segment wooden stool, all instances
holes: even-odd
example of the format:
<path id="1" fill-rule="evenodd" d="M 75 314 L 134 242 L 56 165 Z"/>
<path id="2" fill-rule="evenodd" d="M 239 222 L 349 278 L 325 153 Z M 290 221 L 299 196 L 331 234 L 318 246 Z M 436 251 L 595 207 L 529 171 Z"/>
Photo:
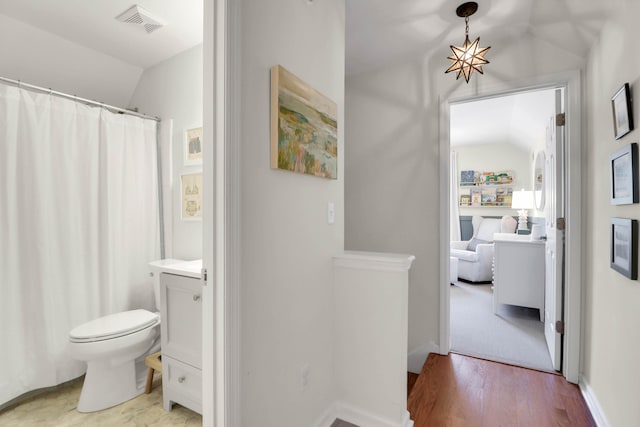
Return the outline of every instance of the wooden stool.
<path id="1" fill-rule="evenodd" d="M 155 371 L 161 372 L 162 370 L 161 356 L 161 352 L 157 352 L 146 357 L 145 362 L 146 366 L 149 368 L 147 378 L 145 390 L 145 394 L 149 394 L 151 392 L 153 377 Z"/>

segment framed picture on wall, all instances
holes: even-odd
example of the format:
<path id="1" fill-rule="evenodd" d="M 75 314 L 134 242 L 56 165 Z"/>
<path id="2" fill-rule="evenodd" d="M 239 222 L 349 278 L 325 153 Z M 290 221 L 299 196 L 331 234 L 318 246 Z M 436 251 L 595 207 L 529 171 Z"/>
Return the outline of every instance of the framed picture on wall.
<path id="1" fill-rule="evenodd" d="M 625 146 L 611 155 L 610 157 L 611 205 L 617 205 L 631 204 L 639 202 L 638 173 L 638 143 L 632 143 Z"/>
<path id="2" fill-rule="evenodd" d="M 197 127 L 185 130 L 184 147 L 184 166 L 195 165 L 202 165 L 202 154 L 203 132 L 202 127 Z"/>
<path id="3" fill-rule="evenodd" d="M 613 217 L 611 220 L 611 238 L 610 265 L 612 269 L 633 280 L 637 280 L 638 258 L 637 254 L 638 240 L 638 224 L 637 220 Z"/>
<path id="4" fill-rule="evenodd" d="M 630 87 L 628 83 L 625 83 L 611 99 L 614 125 L 614 134 L 616 139 L 619 139 L 634 129 L 630 91 Z"/>
<path id="5" fill-rule="evenodd" d="M 186 173 L 181 175 L 181 219 L 187 221 L 202 219 L 202 187 L 203 179 L 202 172 L 198 172 L 196 173 Z"/>

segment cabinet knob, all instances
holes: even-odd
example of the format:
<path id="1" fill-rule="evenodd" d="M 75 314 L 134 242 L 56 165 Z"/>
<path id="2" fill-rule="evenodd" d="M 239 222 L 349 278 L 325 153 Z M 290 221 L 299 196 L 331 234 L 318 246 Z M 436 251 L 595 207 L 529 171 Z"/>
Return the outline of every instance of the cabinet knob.
<path id="1" fill-rule="evenodd" d="M 186 380 L 185 376 L 181 376 L 178 378 L 178 382 L 182 384 L 183 382 L 184 384 L 185 378 Z"/>
<path id="2" fill-rule="evenodd" d="M 193 300 L 194 302 L 198 302 L 200 300 L 201 296 L 199 295 L 193 295 Z"/>

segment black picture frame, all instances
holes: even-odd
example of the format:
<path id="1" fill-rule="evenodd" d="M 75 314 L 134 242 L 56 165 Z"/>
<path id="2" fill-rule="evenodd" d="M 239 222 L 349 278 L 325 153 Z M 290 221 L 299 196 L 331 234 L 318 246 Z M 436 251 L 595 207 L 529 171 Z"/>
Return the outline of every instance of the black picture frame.
<path id="1" fill-rule="evenodd" d="M 638 221 L 633 219 L 612 217 L 610 229 L 611 234 L 610 239 L 611 248 L 610 253 L 610 264 L 611 268 L 628 278 L 633 280 L 637 280 L 638 268 Z"/>
<path id="2" fill-rule="evenodd" d="M 611 100 L 613 116 L 614 130 L 615 139 L 620 139 L 634 129 L 634 124 L 632 110 L 632 106 L 630 88 L 629 84 L 625 83 L 616 93 Z"/>
<path id="3" fill-rule="evenodd" d="M 630 143 L 613 153 L 610 157 L 610 201 L 612 205 L 621 205 L 638 203 L 640 200 L 638 180 L 638 143 Z"/>

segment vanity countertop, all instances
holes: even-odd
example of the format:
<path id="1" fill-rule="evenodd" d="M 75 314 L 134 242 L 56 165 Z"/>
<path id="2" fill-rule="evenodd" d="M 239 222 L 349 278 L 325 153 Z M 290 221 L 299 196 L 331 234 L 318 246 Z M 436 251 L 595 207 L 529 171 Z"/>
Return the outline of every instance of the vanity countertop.
<path id="1" fill-rule="evenodd" d="M 150 266 L 157 268 L 160 273 L 167 273 L 196 278 L 201 278 L 202 261 L 201 259 L 189 261 L 170 259 L 164 259 L 155 261 L 149 263 Z"/>

